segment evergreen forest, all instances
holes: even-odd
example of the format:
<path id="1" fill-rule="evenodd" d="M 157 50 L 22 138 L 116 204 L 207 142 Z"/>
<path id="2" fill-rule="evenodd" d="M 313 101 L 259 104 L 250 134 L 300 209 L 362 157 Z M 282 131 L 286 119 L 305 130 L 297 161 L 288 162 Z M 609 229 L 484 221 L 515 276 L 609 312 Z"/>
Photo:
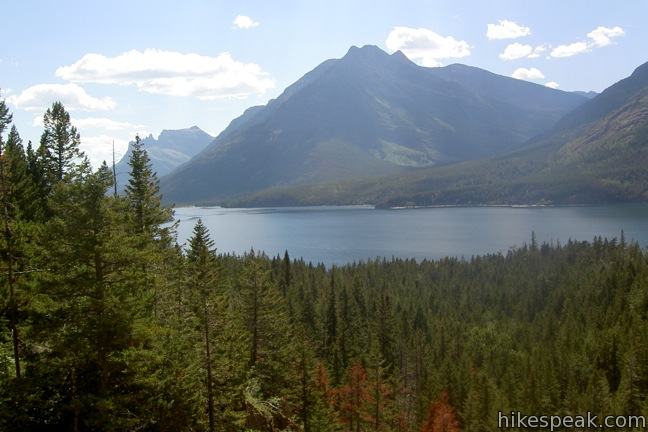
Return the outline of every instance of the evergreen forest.
<path id="1" fill-rule="evenodd" d="M 5 103 L 0 101 L 0 425 L 0 431 L 210 431 L 359 431 L 484 432 L 497 430 L 498 411 L 544 414 L 648 415 L 648 251 L 624 238 L 540 244 L 534 238 L 505 254 L 435 260 L 379 260 L 329 267 L 285 255 L 271 258 L 254 249 L 241 256 L 219 253 L 218 235 L 198 220 L 188 244 L 177 244 L 171 209 L 163 206 L 157 178 L 139 136 L 129 158 L 130 181 L 118 194 L 113 171 L 107 163 L 94 170 L 79 148 L 81 139 L 63 104 L 56 102 L 45 112 L 40 143 L 23 142 Z"/>

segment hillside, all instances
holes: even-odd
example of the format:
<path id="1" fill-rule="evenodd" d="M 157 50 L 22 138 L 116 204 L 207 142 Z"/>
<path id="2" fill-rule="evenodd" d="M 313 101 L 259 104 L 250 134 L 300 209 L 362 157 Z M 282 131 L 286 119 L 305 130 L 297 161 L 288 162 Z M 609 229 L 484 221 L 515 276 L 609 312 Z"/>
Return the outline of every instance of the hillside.
<path id="1" fill-rule="evenodd" d="M 525 149 L 506 156 L 418 170 L 412 173 L 371 181 L 340 182 L 296 188 L 274 188 L 237 200 L 231 200 L 227 204 L 238 206 L 335 204 L 369 203 L 384 207 L 444 205 L 499 204 L 577 204 L 626 201 L 642 201 L 648 199 L 648 62 L 636 69 L 631 76 L 615 84 L 565 116 L 550 130 L 528 141 Z"/>
<path id="2" fill-rule="evenodd" d="M 196 126 L 190 128 L 175 130 L 163 130 L 157 139 L 150 135 L 142 139 L 144 146 L 147 151 L 152 163 L 154 171 L 160 176 L 166 175 L 182 164 L 188 161 L 195 155 L 205 148 L 214 138 Z M 132 141 L 126 153 L 116 166 L 117 176 L 117 182 L 120 188 L 123 188 L 128 181 L 129 171 L 128 161 L 132 150 Z"/>
<path id="3" fill-rule="evenodd" d="M 477 68 L 461 65 L 452 65 L 442 68 L 426 68 L 416 65 L 399 52 L 389 55 L 373 45 L 360 48 L 352 47 L 343 58 L 324 62 L 285 90 L 281 96 L 264 106 L 249 109 L 216 138 L 203 152 L 161 181 L 164 197 L 171 202 L 212 202 L 256 192 L 269 188 L 364 179 L 410 172 L 422 168 L 502 155 L 518 149 L 530 138 L 549 128 L 565 114 L 586 101 L 585 97 L 498 75 Z"/>

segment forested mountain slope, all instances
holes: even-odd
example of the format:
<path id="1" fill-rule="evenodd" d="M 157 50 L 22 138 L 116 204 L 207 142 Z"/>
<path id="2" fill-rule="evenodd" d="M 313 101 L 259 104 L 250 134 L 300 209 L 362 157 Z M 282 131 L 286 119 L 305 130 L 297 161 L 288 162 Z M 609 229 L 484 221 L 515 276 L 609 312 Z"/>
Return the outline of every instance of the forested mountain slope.
<path id="1" fill-rule="evenodd" d="M 162 181 L 162 192 L 169 202 L 197 202 L 222 199 L 258 191 L 270 187 L 343 181 L 406 172 L 416 168 L 495 156 L 518 149 L 526 140 L 550 127 L 563 115 L 588 100 L 582 96 L 495 74 L 473 67 L 454 65 L 441 68 L 424 68 L 413 63 L 400 52 L 389 55 L 375 46 L 352 47 L 343 58 L 324 62 L 285 90 L 283 94 L 263 107 L 254 107 L 237 119 L 202 152 Z"/>
<path id="2" fill-rule="evenodd" d="M 559 120 L 554 127 L 528 141 L 523 149 L 506 156 L 424 169 L 374 181 L 341 182 L 297 188 L 275 188 L 237 200 L 230 201 L 230 205 L 248 205 L 252 206 L 351 203 L 369 203 L 388 207 L 397 206 L 465 204 L 576 204 L 625 201 L 642 201 L 648 199 L 648 63 L 637 68 L 631 76 L 613 85 Z"/>

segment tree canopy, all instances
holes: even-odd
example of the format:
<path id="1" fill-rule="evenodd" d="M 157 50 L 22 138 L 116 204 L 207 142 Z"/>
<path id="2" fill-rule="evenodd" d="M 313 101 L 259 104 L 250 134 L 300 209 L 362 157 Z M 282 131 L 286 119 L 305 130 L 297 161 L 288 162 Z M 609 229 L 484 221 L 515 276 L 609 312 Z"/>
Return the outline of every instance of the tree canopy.
<path id="1" fill-rule="evenodd" d="M 365 431 L 480 432 L 497 430 L 497 411 L 539 413 L 648 414 L 648 252 L 625 240 L 596 238 L 590 242 L 570 241 L 565 244 L 539 244 L 532 234 L 529 243 L 505 254 L 434 260 L 377 260 L 329 268 L 284 255 L 273 258 L 254 251 L 238 256 L 217 252 L 219 235 L 197 219 L 188 245 L 176 243 L 170 209 L 164 207 L 145 148 L 137 138 L 130 160 L 131 178 L 123 196 L 110 194 L 114 179 L 106 164 L 91 171 L 78 151 L 80 138 L 62 104 L 56 103 L 47 112 L 41 147 L 24 146 L 5 104 L 0 101 L 0 209 L 3 215 L 0 242 L 0 430 L 43 431 Z"/>

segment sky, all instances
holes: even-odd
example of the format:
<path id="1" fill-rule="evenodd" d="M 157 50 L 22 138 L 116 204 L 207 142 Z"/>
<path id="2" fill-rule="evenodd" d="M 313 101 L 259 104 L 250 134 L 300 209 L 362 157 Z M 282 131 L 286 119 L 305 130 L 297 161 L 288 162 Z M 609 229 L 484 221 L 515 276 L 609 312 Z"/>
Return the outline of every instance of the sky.
<path id="1" fill-rule="evenodd" d="M 433 67 L 462 63 L 566 91 L 591 90 L 599 92 L 628 75 L 648 58 L 647 0 L 602 1 L 598 0 L 524 1 L 501 0 L 481 1 L 393 1 L 379 0 L 244 1 L 188 0 L 182 1 L 52 1 L 21 0 L 2 4 L 3 42 L 0 46 L 0 89 L 14 116 L 14 121 L 23 139 L 37 143 L 41 134 L 43 113 L 55 100 L 63 101 L 81 135 L 82 147 L 95 165 L 110 158 L 114 141 L 118 160 L 136 134 L 158 136 L 163 129 L 179 129 L 196 125 L 215 136 L 248 107 L 264 104 L 325 59 L 343 57 L 351 45 L 376 45 L 390 53 L 399 49 L 420 66 Z"/>

